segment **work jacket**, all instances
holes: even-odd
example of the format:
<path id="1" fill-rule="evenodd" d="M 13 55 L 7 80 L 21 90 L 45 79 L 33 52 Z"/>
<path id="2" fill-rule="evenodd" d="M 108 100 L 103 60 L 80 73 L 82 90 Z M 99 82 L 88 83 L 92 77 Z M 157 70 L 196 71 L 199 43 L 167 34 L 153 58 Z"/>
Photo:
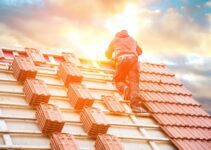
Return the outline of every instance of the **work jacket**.
<path id="1" fill-rule="evenodd" d="M 126 54 L 131 54 L 138 57 L 138 56 L 142 54 L 142 50 L 138 45 L 136 41 L 131 37 L 128 34 L 126 30 L 122 30 L 124 31 L 118 32 L 115 36 L 115 37 L 111 42 L 108 48 L 105 53 L 106 57 L 110 59 L 112 59 L 112 54 L 115 53 L 115 54 L 114 58 L 116 59 L 120 56 Z"/>

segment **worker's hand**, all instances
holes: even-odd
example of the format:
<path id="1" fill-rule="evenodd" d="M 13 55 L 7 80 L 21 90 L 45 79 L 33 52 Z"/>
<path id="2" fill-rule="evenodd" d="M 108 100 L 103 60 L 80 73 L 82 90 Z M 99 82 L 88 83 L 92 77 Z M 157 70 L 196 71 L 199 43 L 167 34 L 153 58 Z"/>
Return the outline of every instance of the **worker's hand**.
<path id="1" fill-rule="evenodd" d="M 112 60 L 115 60 L 115 52 L 113 52 L 112 55 Z"/>
<path id="2" fill-rule="evenodd" d="M 111 59 L 111 65 L 114 69 L 115 67 L 115 62 L 116 64 L 115 59 Z"/>

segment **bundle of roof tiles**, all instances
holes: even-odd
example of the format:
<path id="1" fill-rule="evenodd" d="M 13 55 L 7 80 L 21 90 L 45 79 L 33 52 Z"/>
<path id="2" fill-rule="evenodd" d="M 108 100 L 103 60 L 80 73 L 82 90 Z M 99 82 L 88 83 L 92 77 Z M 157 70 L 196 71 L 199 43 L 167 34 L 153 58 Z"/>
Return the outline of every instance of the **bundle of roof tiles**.
<path id="1" fill-rule="evenodd" d="M 16 58 L 15 56 L 12 64 L 13 72 L 14 77 L 19 81 L 23 81 L 27 78 L 35 78 L 37 73 L 37 69 L 36 69 L 34 64 L 30 58 L 26 57 L 27 58 L 18 56 Z"/>
<path id="2" fill-rule="evenodd" d="M 76 109 L 83 109 L 83 107 L 88 106 L 92 106 L 92 105 L 94 102 L 93 98 L 91 94 L 88 89 L 87 89 L 85 85 L 79 84 L 70 84 L 69 89 L 68 87 L 68 92 L 67 94 L 70 100 L 70 104 Z"/>
<path id="3" fill-rule="evenodd" d="M 43 134 L 49 135 L 55 132 L 61 132 L 63 128 L 64 124 L 64 119 L 63 121 L 62 115 L 58 107 L 54 105 L 50 104 L 45 104 L 43 103 L 38 106 L 40 107 L 38 107 L 35 115 L 38 122 L 40 128 Z"/>
<path id="4" fill-rule="evenodd" d="M 66 63 L 67 62 L 73 64 L 76 66 L 81 66 L 81 63 L 79 59 L 72 53 L 62 53 L 63 57 Z"/>
<path id="5" fill-rule="evenodd" d="M 105 105 L 109 111 L 118 113 L 122 113 L 125 112 L 125 109 L 118 99 L 114 96 L 102 96 L 102 100 L 103 100 Z"/>
<path id="6" fill-rule="evenodd" d="M 95 143 L 95 149 L 98 150 L 122 150 L 124 149 L 118 138 L 116 136 L 108 134 L 100 134 L 102 135 L 98 135 Z"/>
<path id="7" fill-rule="evenodd" d="M 46 62 L 45 58 L 44 57 L 40 51 L 36 49 L 32 48 L 25 48 L 25 50 L 27 54 L 32 60 L 35 64 L 40 65 L 41 64 L 45 64 Z"/>
<path id="8" fill-rule="evenodd" d="M 81 72 L 78 67 L 77 67 L 74 65 L 70 63 L 65 62 L 61 62 L 63 63 L 60 63 L 60 65 L 58 69 L 58 74 L 62 79 L 64 83 L 65 87 L 67 87 L 68 88 L 70 83 L 73 82 L 81 83 L 80 82 L 82 81 L 83 77 L 82 73 Z"/>
<path id="9" fill-rule="evenodd" d="M 79 148 L 75 141 L 74 137 L 70 134 L 66 133 L 53 133 L 50 138 L 50 142 L 51 150 L 79 150 Z"/>
<path id="10" fill-rule="evenodd" d="M 36 79 L 26 79 L 25 83 L 24 81 L 23 92 L 24 92 L 26 101 L 32 106 L 37 106 L 41 103 L 48 103 L 48 102 L 50 98 L 50 94 L 48 89 L 45 83 L 44 82 L 44 81 Z"/>
<path id="11" fill-rule="evenodd" d="M 83 128 L 88 135 L 92 137 L 96 137 L 99 134 L 105 134 L 110 126 L 107 121 L 103 113 L 99 109 L 92 107 L 87 107 L 89 108 L 84 108 L 80 114 L 80 119 L 83 125 Z"/>

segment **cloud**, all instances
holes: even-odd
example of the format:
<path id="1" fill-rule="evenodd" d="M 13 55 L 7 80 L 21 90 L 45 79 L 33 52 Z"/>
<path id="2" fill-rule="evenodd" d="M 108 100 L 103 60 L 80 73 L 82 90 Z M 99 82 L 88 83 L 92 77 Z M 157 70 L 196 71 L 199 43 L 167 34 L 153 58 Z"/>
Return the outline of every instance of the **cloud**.
<path id="1" fill-rule="evenodd" d="M 123 27 L 129 28 L 138 41 L 146 51 L 146 53 L 154 54 L 163 53 L 177 53 L 182 54 L 191 52 L 192 53 L 199 53 L 205 55 L 210 55 L 208 48 L 211 41 L 210 32 L 207 32 L 207 29 L 202 27 L 191 21 L 191 19 L 185 17 L 176 9 L 170 8 L 164 11 L 160 10 L 153 10 L 146 7 L 148 4 L 160 2 L 159 0 L 141 1 L 137 1 L 129 2 L 125 0 L 112 1 L 112 0 L 105 1 L 101 0 L 82 1 L 64 0 L 59 1 L 55 0 L 39 1 L 41 0 L 33 1 L 26 0 L 21 2 L 17 1 L 9 1 L 13 3 L 8 3 L 8 1 L 1 1 L 0 12 L 0 19 L 0 23 L 7 27 L 7 31 L 11 30 L 12 31 L 8 38 L 18 39 L 20 45 L 42 46 L 45 48 L 71 48 L 79 50 L 82 55 L 86 54 L 87 48 L 94 49 L 99 49 L 98 54 L 92 57 L 99 55 L 103 58 L 103 53 L 115 32 Z"/>
<path id="2" fill-rule="evenodd" d="M 201 26 L 191 20 L 191 18 L 186 18 L 175 9 L 170 8 L 164 12 L 156 13 L 152 11 L 144 12 L 145 16 L 140 19 L 139 24 L 140 24 L 139 33 L 140 33 L 137 37 L 143 44 L 144 49 L 152 51 L 156 53 L 173 54 L 180 54 L 184 55 L 185 54 L 194 53 L 202 55 L 207 55 L 211 56 L 209 49 L 211 41 L 211 34 L 208 29 Z M 143 16 L 142 12 L 139 16 Z"/>
<path id="3" fill-rule="evenodd" d="M 210 67 L 211 61 L 211 57 L 201 57 L 197 55 L 189 56 L 178 55 L 174 56 L 167 56 L 166 54 L 165 59 L 169 62 L 177 62 L 172 65 L 168 65 L 168 66 L 176 75 L 177 79 L 181 81 L 185 86 L 188 89 L 192 92 L 194 98 L 201 103 L 204 109 L 211 114 L 210 107 L 211 109 L 211 95 L 210 91 L 211 85 L 210 87 L 211 79 L 211 65 Z"/>

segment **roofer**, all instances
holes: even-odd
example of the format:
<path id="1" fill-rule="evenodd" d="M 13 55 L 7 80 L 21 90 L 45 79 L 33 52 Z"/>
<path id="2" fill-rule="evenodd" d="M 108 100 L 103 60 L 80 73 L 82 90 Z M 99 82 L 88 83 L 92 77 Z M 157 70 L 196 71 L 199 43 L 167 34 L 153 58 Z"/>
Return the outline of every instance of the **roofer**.
<path id="1" fill-rule="evenodd" d="M 132 109 L 132 111 L 137 113 L 146 111 L 142 106 L 140 102 L 139 93 L 139 71 L 138 56 L 142 55 L 142 50 L 138 45 L 136 41 L 131 37 L 129 35 L 127 31 L 126 30 L 122 30 L 116 34 L 114 38 L 111 42 L 108 48 L 105 53 L 106 57 L 110 59 L 114 59 L 115 61 L 116 70 L 113 79 L 118 90 L 121 95 L 124 95 L 124 99 L 127 99 L 131 101 L 130 105 Z"/>

